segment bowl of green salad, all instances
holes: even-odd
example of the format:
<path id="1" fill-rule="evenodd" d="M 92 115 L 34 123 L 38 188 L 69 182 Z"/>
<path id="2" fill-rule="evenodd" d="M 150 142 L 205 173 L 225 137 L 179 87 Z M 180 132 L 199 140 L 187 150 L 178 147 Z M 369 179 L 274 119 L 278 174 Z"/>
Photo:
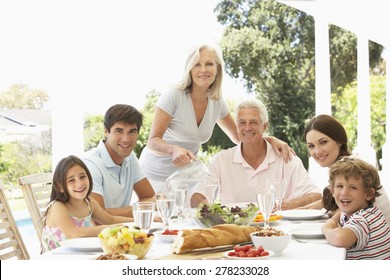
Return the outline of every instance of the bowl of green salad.
<path id="1" fill-rule="evenodd" d="M 216 225 L 225 224 L 250 225 L 258 213 L 260 209 L 253 203 L 249 203 L 245 205 L 237 206 L 239 205 L 224 205 L 219 202 L 208 204 L 201 204 L 194 213 L 194 220 L 199 227 L 208 228 Z"/>

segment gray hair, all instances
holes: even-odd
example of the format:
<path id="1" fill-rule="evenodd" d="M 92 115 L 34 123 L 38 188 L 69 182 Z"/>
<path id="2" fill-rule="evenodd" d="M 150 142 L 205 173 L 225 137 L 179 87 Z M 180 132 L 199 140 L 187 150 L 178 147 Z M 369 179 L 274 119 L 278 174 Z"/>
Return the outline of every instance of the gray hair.
<path id="1" fill-rule="evenodd" d="M 246 109 L 253 109 L 259 112 L 260 118 L 261 123 L 263 124 L 268 123 L 268 112 L 264 104 L 259 100 L 255 98 L 248 98 L 250 99 L 243 100 L 237 107 L 235 111 L 235 119 L 237 124 L 238 122 L 238 114 L 241 110 Z"/>
<path id="2" fill-rule="evenodd" d="M 186 60 L 184 74 L 182 79 L 176 88 L 183 90 L 187 93 L 192 90 L 192 84 L 191 71 L 194 66 L 199 62 L 200 55 L 200 51 L 206 49 L 214 52 L 215 56 L 215 60 L 217 64 L 217 74 L 213 83 L 209 89 L 209 97 L 214 100 L 219 100 L 222 95 L 222 84 L 224 69 L 224 62 L 222 52 L 219 46 L 209 43 L 205 44 L 200 44 L 193 47 L 189 52 Z"/>

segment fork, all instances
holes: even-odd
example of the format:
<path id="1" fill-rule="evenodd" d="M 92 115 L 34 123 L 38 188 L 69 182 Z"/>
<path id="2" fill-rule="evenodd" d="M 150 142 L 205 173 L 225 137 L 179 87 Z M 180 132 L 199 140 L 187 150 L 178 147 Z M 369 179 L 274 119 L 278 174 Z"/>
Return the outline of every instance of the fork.
<path id="1" fill-rule="evenodd" d="M 291 237 L 296 241 L 300 243 L 308 243 L 308 241 L 300 239 L 294 236 Z"/>

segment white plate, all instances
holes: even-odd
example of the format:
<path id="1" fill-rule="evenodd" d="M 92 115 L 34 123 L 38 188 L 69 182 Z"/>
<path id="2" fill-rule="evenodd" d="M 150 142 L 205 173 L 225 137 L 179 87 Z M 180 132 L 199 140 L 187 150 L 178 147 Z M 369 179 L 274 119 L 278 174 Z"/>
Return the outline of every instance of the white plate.
<path id="1" fill-rule="evenodd" d="M 249 225 L 252 226 L 264 226 L 264 222 L 253 222 Z M 269 225 L 277 225 L 281 219 L 273 221 L 271 221 L 269 223 Z"/>
<path id="2" fill-rule="evenodd" d="M 254 222 L 249 225 L 251 226 L 264 226 L 264 222 Z M 279 221 L 279 220 L 277 221 L 272 221 L 268 224 L 271 225 L 277 225 Z"/>
<path id="3" fill-rule="evenodd" d="M 81 238 L 67 239 L 60 242 L 61 247 L 62 246 L 66 246 L 75 249 L 79 250 L 88 251 L 102 250 L 98 237 L 87 237 L 85 238 Z"/>
<path id="4" fill-rule="evenodd" d="M 304 209 L 300 210 L 287 210 L 281 211 L 281 215 L 282 215 L 284 219 L 293 220 L 313 220 L 318 219 L 323 217 L 325 213 L 324 212 L 323 210 L 307 209 L 308 210 Z"/>
<path id="5" fill-rule="evenodd" d="M 322 225 L 323 226 L 322 222 L 321 224 L 307 224 L 303 225 L 300 227 L 295 228 L 291 230 L 290 231 L 290 232 L 294 237 L 299 238 L 324 238 L 324 236 L 321 230 Z"/>
<path id="6" fill-rule="evenodd" d="M 268 250 L 269 254 L 270 255 L 265 256 L 255 257 L 243 257 L 231 256 L 227 255 L 230 253 L 228 252 L 234 252 L 234 250 L 230 250 L 228 251 L 223 253 L 223 256 L 227 258 L 234 259 L 244 259 L 242 260 L 251 259 L 257 259 L 255 260 L 263 259 L 267 259 L 275 254 L 273 253 L 275 252 L 269 251 Z"/>
<path id="7" fill-rule="evenodd" d="M 155 231 L 157 232 L 152 233 L 156 236 L 162 241 L 164 242 L 171 243 L 174 241 L 177 236 L 178 235 L 167 235 L 161 234 L 165 231 Z"/>
<path id="8" fill-rule="evenodd" d="M 138 257 L 136 255 L 130 254 L 123 254 L 126 258 L 126 260 L 136 260 Z M 102 254 L 98 254 L 91 256 L 90 260 L 97 260 L 97 258 L 103 255 L 105 255 L 105 253 L 100 253 Z"/>

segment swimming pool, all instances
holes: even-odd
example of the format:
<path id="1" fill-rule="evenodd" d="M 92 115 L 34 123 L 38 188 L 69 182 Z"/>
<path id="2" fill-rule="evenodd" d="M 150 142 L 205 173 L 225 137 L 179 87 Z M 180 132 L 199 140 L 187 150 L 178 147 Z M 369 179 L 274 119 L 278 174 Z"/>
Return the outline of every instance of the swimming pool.
<path id="1" fill-rule="evenodd" d="M 35 231 L 33 226 L 31 218 L 23 218 L 25 219 L 16 220 L 16 223 L 18 227 L 19 231 L 23 231 L 24 232 L 27 234 L 35 235 Z"/>
<path id="2" fill-rule="evenodd" d="M 40 243 L 36 234 L 31 218 L 22 218 L 17 220 L 16 219 L 16 223 L 26 247 L 31 258 L 40 254 Z"/>

